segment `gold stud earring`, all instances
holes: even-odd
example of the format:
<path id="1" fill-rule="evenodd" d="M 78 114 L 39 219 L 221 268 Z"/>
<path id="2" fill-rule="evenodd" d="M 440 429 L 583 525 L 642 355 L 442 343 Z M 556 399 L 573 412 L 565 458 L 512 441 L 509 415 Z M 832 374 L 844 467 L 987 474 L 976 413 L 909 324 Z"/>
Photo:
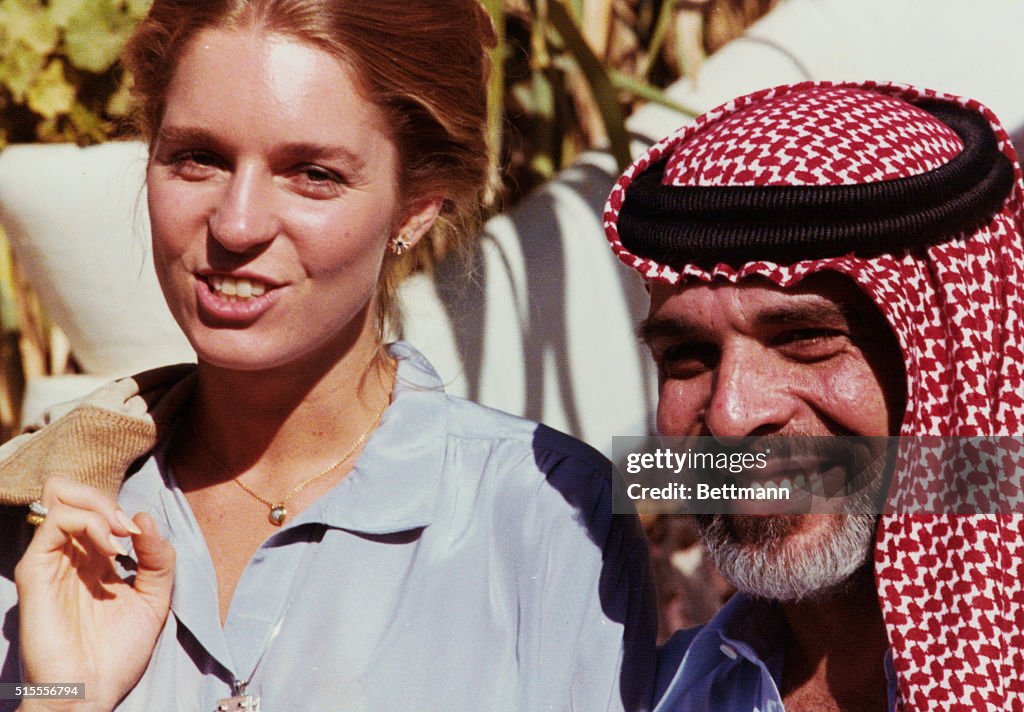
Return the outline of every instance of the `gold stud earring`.
<path id="1" fill-rule="evenodd" d="M 390 240 L 389 245 L 391 250 L 396 256 L 400 256 L 410 249 L 412 245 L 410 240 L 406 236 L 404 232 L 401 232 Z"/>

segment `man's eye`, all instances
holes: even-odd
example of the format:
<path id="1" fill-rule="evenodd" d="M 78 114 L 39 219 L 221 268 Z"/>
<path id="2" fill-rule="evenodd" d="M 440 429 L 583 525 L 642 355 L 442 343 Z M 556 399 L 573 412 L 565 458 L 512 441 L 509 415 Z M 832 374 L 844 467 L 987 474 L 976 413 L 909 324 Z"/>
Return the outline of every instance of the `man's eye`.
<path id="1" fill-rule="evenodd" d="M 672 345 L 662 348 L 652 348 L 652 353 L 660 371 L 664 377 L 675 379 L 686 379 L 695 377 L 715 367 L 719 359 L 718 349 L 711 344 L 697 343 L 685 343 Z"/>
<path id="2" fill-rule="evenodd" d="M 318 167 L 308 167 L 303 171 L 307 179 L 316 182 L 330 181 L 333 182 L 340 182 L 340 178 L 334 173 Z"/>
<path id="3" fill-rule="evenodd" d="M 849 342 L 848 334 L 840 330 L 829 328 L 814 327 L 816 328 L 791 329 L 778 334 L 772 341 L 772 345 L 787 357 L 805 361 L 815 361 L 827 359 L 843 351 Z"/>

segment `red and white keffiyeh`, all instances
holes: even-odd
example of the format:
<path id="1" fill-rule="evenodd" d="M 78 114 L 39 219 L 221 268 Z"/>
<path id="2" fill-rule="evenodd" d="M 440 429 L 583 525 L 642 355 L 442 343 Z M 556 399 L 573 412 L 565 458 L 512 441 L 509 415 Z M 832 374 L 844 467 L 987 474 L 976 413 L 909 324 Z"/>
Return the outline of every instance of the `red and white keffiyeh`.
<path id="1" fill-rule="evenodd" d="M 615 255 L 649 281 L 671 284 L 718 279 L 736 281 L 755 274 L 788 288 L 815 271 L 830 270 L 849 276 L 871 297 L 890 324 L 905 356 L 906 410 L 900 435 L 960 437 L 1024 434 L 1024 308 L 1021 285 L 1024 266 L 1024 189 L 1012 146 L 994 114 L 976 101 L 903 85 L 880 83 L 804 83 L 764 90 L 732 100 L 661 141 L 629 167 L 613 189 L 604 213 L 605 229 Z M 663 186 L 827 186 L 863 184 L 915 176 L 943 165 L 964 150 L 959 136 L 932 115 L 913 105 L 924 102 L 955 105 L 986 118 L 995 134 L 999 150 L 1014 163 L 1014 181 L 1008 197 L 987 224 L 942 243 L 864 258 L 852 254 L 781 264 L 767 261 L 699 266 L 691 263 L 674 266 L 632 254 L 619 239 L 619 213 L 631 184 L 647 168 L 665 159 Z M 875 564 L 877 588 L 899 682 L 902 710 L 1024 710 L 1024 514 L 884 514 L 878 530 Z"/>

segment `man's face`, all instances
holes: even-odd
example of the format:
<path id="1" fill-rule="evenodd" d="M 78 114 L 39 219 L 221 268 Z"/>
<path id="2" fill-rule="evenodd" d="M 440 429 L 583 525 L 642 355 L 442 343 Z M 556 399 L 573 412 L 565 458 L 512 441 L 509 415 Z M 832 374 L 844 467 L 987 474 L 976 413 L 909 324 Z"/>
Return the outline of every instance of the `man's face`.
<path id="1" fill-rule="evenodd" d="M 903 360 L 891 331 L 876 307 L 847 277 L 826 271 L 809 277 L 792 289 L 783 289 L 761 279 L 673 287 L 654 285 L 649 316 L 640 329 L 659 369 L 658 431 L 661 435 L 730 438 L 776 436 L 885 436 L 898 433 L 904 399 Z M 697 517 L 715 561 L 735 586 L 750 593 L 779 600 L 799 600 L 836 587 L 866 562 L 876 522 L 867 492 L 861 514 L 795 515 L 710 515 Z"/>

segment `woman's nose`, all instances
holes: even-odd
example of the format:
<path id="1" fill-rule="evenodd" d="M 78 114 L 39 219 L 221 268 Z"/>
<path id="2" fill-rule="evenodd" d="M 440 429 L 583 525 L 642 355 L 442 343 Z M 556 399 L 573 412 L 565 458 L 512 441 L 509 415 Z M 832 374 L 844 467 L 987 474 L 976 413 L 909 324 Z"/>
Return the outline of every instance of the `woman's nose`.
<path id="1" fill-rule="evenodd" d="M 244 253 L 273 240 L 278 234 L 280 226 L 273 206 L 273 176 L 266 174 L 256 166 L 248 167 L 243 166 L 235 170 L 225 185 L 216 205 L 210 215 L 208 223 L 213 239 L 230 252 Z"/>

